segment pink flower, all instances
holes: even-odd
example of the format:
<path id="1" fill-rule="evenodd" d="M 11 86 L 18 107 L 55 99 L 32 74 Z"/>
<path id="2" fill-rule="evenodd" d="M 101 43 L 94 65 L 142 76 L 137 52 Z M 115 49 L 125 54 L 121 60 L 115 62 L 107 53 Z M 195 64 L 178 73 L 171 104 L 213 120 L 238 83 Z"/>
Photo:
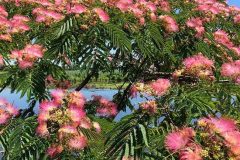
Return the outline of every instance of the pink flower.
<path id="1" fill-rule="evenodd" d="M 146 5 L 146 8 L 150 10 L 152 12 L 156 12 L 157 11 L 157 7 L 153 2 L 149 1 Z"/>
<path id="2" fill-rule="evenodd" d="M 233 47 L 231 48 L 230 49 L 238 56 L 240 56 L 240 47 Z"/>
<path id="3" fill-rule="evenodd" d="M 83 119 L 86 115 L 85 111 L 83 109 L 75 107 L 71 107 L 67 110 L 68 114 L 68 115 L 73 122 L 80 123 L 81 119 Z"/>
<path id="4" fill-rule="evenodd" d="M 0 34 L 0 40 L 9 41 L 7 42 L 12 42 L 12 36 L 9 34 Z"/>
<path id="5" fill-rule="evenodd" d="M 46 137 L 49 136 L 49 132 L 47 127 L 47 123 L 41 123 L 37 126 L 36 130 L 36 134 L 42 137 Z"/>
<path id="6" fill-rule="evenodd" d="M 134 85 L 133 84 L 130 90 L 130 97 L 132 98 L 136 98 L 137 96 L 138 90 L 136 86 Z"/>
<path id="7" fill-rule="evenodd" d="M 12 53 L 11 54 L 10 57 L 14 59 L 17 58 L 18 58 L 23 56 L 23 52 L 19 50 L 14 50 L 10 52 Z"/>
<path id="8" fill-rule="evenodd" d="M 150 15 L 150 19 L 154 22 L 158 21 L 157 20 L 157 17 L 155 13 L 151 13 Z"/>
<path id="9" fill-rule="evenodd" d="M 47 154 L 52 158 L 53 158 L 57 155 L 61 153 L 63 151 L 63 147 L 60 145 L 54 144 L 50 146 L 47 150 Z"/>
<path id="10" fill-rule="evenodd" d="M 5 99 L 4 98 L 0 98 L 0 106 L 6 106 L 8 103 L 9 102 Z"/>
<path id="11" fill-rule="evenodd" d="M 8 17 L 6 16 L 8 16 L 8 12 L 6 10 L 4 6 L 0 5 L 0 16 Z"/>
<path id="12" fill-rule="evenodd" d="M 15 116 L 19 114 L 19 110 L 16 108 L 12 106 L 14 105 L 8 104 L 7 104 L 5 108 L 6 112 L 8 112 L 10 115 L 14 115 Z"/>
<path id="13" fill-rule="evenodd" d="M 0 111 L 0 125 L 6 124 L 10 117 L 10 115 L 5 112 L 1 113 Z"/>
<path id="14" fill-rule="evenodd" d="M 57 90 L 53 90 L 51 93 L 51 95 L 55 103 L 56 102 L 57 104 L 61 104 L 65 95 L 65 91 L 61 89 L 55 89 Z"/>
<path id="15" fill-rule="evenodd" d="M 98 122 L 93 122 L 93 126 L 96 130 L 97 133 L 100 133 L 101 132 L 101 128 Z"/>
<path id="16" fill-rule="evenodd" d="M 85 5 L 78 4 L 74 4 L 74 5 L 70 7 L 70 3 L 68 9 L 68 13 L 72 13 L 79 14 L 83 13 L 87 11 L 87 7 L 83 6 Z"/>
<path id="17" fill-rule="evenodd" d="M 232 63 L 224 63 L 221 68 L 221 75 L 227 77 L 231 77 L 237 74 L 237 76 L 240 72 L 240 65 L 237 64 L 239 63 L 230 62 Z"/>
<path id="18" fill-rule="evenodd" d="M 30 30 L 30 27 L 24 23 L 20 21 L 12 20 L 11 23 L 11 29 L 9 29 L 9 33 L 13 34 L 16 33 L 24 33 L 26 31 Z"/>
<path id="19" fill-rule="evenodd" d="M 240 157 L 240 145 L 235 145 L 237 146 L 231 145 L 233 146 L 229 146 L 231 152 L 236 156 L 238 156 L 235 158 L 239 159 Z"/>
<path id="20" fill-rule="evenodd" d="M 178 32 L 179 30 L 179 28 L 177 22 L 171 17 L 167 15 L 163 15 L 158 18 L 162 21 L 167 32 Z"/>
<path id="21" fill-rule="evenodd" d="M 4 60 L 2 55 L 0 55 L 0 66 L 4 65 Z"/>
<path id="22" fill-rule="evenodd" d="M 188 20 L 186 24 L 187 24 L 188 27 L 194 28 L 200 26 L 204 25 L 203 24 L 203 20 L 202 22 L 201 18 L 197 17 L 199 18 L 192 18 Z"/>
<path id="23" fill-rule="evenodd" d="M 70 134 L 77 134 L 78 132 L 76 128 L 77 127 L 74 127 L 70 125 L 67 125 L 60 127 L 59 132 Z"/>
<path id="24" fill-rule="evenodd" d="M 178 151 L 178 150 L 182 149 L 189 143 L 191 138 L 195 135 L 195 132 L 190 128 L 186 128 L 184 129 L 170 133 L 166 136 L 165 143 L 166 148 L 171 151 L 174 152 Z"/>
<path id="25" fill-rule="evenodd" d="M 142 25 L 146 24 L 145 23 L 145 18 L 143 17 L 142 16 L 139 20 L 139 24 Z"/>
<path id="26" fill-rule="evenodd" d="M 220 133 L 230 132 L 236 130 L 237 128 L 236 123 L 237 125 L 236 121 L 232 120 L 233 119 L 221 118 L 217 119 L 215 118 L 211 118 L 211 122 L 214 126 L 216 130 Z"/>
<path id="27" fill-rule="evenodd" d="M 240 132 L 238 131 L 233 131 L 229 132 L 225 132 L 224 134 L 222 134 L 227 143 L 231 146 L 240 146 L 240 140 L 239 142 L 240 136 Z"/>
<path id="28" fill-rule="evenodd" d="M 240 22 L 240 14 L 239 14 L 235 16 L 234 19 L 234 23 L 235 23 L 239 24 Z"/>
<path id="29" fill-rule="evenodd" d="M 151 83 L 150 86 L 152 89 L 155 95 L 160 96 L 164 95 L 168 90 L 171 86 L 170 81 L 167 79 L 159 79 L 156 81 Z"/>
<path id="30" fill-rule="evenodd" d="M 184 59 L 183 63 L 186 68 L 186 69 L 191 70 L 195 68 L 209 68 L 213 67 L 214 62 L 211 60 L 210 60 L 202 55 L 200 54 L 196 55 L 195 55 L 191 57 L 189 57 L 185 59 Z"/>
<path id="31" fill-rule="evenodd" d="M 205 31 L 205 28 L 203 27 L 203 23 L 202 19 L 198 17 L 199 18 L 192 18 L 188 20 L 186 24 L 187 24 L 188 27 L 195 29 L 196 33 L 197 31 L 196 37 L 201 37 Z"/>
<path id="32" fill-rule="evenodd" d="M 86 129 L 91 129 L 92 127 L 92 125 L 91 120 L 87 117 L 83 117 L 85 118 L 82 118 L 80 123 L 79 126 Z"/>
<path id="33" fill-rule="evenodd" d="M 150 101 L 144 102 L 140 104 L 140 107 L 144 110 L 151 114 L 153 114 L 157 112 L 157 105 L 156 101 L 152 100 Z"/>
<path id="34" fill-rule="evenodd" d="M 163 0 L 159 2 L 160 4 L 159 3 L 160 7 L 159 8 L 164 11 L 166 12 L 170 12 L 171 9 L 170 6 L 169 2 L 167 0 Z"/>
<path id="35" fill-rule="evenodd" d="M 50 117 L 48 112 L 44 111 L 41 111 L 38 115 L 38 123 L 42 123 L 47 122 L 47 121 Z"/>
<path id="36" fill-rule="evenodd" d="M 180 160 L 203 160 L 202 156 L 201 158 L 201 153 L 202 149 L 199 145 L 195 144 L 190 144 L 189 147 L 188 147 L 182 151 L 180 153 Z"/>
<path id="37" fill-rule="evenodd" d="M 226 133 L 236 131 L 237 129 L 237 122 L 234 120 L 227 118 L 222 118 L 224 117 L 218 118 L 214 118 L 210 117 L 208 118 L 204 118 L 200 119 L 198 123 L 199 123 L 200 126 L 207 126 L 212 130 L 223 135 Z"/>
<path id="38" fill-rule="evenodd" d="M 19 68 L 25 70 L 23 69 L 31 68 L 33 66 L 33 62 L 22 60 L 18 60 L 18 64 Z"/>
<path id="39" fill-rule="evenodd" d="M 130 8 L 129 8 L 134 15 L 135 17 L 139 18 L 143 17 L 144 12 L 140 9 L 139 9 L 137 5 L 135 4 L 136 5 L 131 5 Z"/>
<path id="40" fill-rule="evenodd" d="M 41 8 L 35 8 L 32 12 L 32 14 L 37 16 L 36 19 L 37 22 L 45 22 L 47 25 L 53 23 L 51 22 L 56 22 L 60 21 L 66 17 L 62 14 L 58 12 L 52 10 Z"/>
<path id="41" fill-rule="evenodd" d="M 224 63 L 221 67 L 221 74 L 222 76 L 230 78 L 237 83 L 240 84 L 239 80 L 240 76 L 240 61 L 239 60 L 232 62 L 228 63 Z"/>
<path id="42" fill-rule="evenodd" d="M 102 9 L 100 8 L 95 8 L 94 10 L 95 14 L 96 12 L 102 22 L 108 22 L 110 19 L 109 15 Z"/>
<path id="43" fill-rule="evenodd" d="M 231 132 L 225 132 L 223 135 L 224 138 L 226 142 L 226 144 L 230 149 L 231 152 L 236 156 L 240 156 L 240 140 L 239 142 L 240 136 L 240 132 L 238 131 L 233 131 Z"/>
<path id="44" fill-rule="evenodd" d="M 58 109 L 58 105 L 57 104 L 53 102 L 44 101 L 40 103 L 40 107 L 39 105 L 41 111 L 49 112 L 56 109 L 57 107 Z"/>
<path id="45" fill-rule="evenodd" d="M 98 99 L 95 98 L 96 102 L 97 100 L 99 104 L 99 107 L 97 109 L 97 113 L 101 116 L 111 117 L 115 116 L 118 112 L 117 107 L 117 105 L 113 102 L 101 97 L 98 97 Z"/>
<path id="46" fill-rule="evenodd" d="M 13 117 L 13 116 L 17 116 L 19 114 L 19 110 L 16 108 L 5 99 L 1 98 L 0 99 L 0 125 L 7 123 L 7 121 Z"/>
<path id="47" fill-rule="evenodd" d="M 34 58 L 42 58 L 43 56 L 43 50 L 44 50 L 42 46 L 35 44 L 31 45 L 30 44 L 26 45 L 23 51 L 24 53 Z"/>
<path id="48" fill-rule="evenodd" d="M 31 20 L 27 17 L 22 15 L 14 15 L 12 19 L 18 21 L 24 22 L 28 22 Z"/>
<path id="49" fill-rule="evenodd" d="M 196 55 L 189 57 L 185 59 L 184 59 L 183 63 L 185 67 L 185 71 L 184 72 L 193 76 L 200 77 L 198 78 L 210 79 L 208 78 L 213 79 L 213 72 L 212 70 L 214 66 L 214 62 L 206 57 L 205 57 L 200 53 L 197 55 Z"/>
<path id="50" fill-rule="evenodd" d="M 122 12 L 126 12 L 132 4 L 133 3 L 132 0 L 120 0 L 118 1 L 117 1 L 115 5 L 116 5 L 116 7 L 120 9 Z"/>
<path id="51" fill-rule="evenodd" d="M 35 44 L 34 45 L 28 44 L 28 46 L 27 44 L 23 50 L 13 50 L 11 53 L 11 58 L 16 59 L 18 63 L 18 65 L 21 69 L 25 69 L 30 68 L 33 66 L 34 62 L 38 60 L 38 59 L 43 57 L 43 54 L 44 50 L 42 46 Z"/>
<path id="52" fill-rule="evenodd" d="M 230 40 L 228 35 L 225 31 L 221 30 L 217 30 L 219 31 L 214 32 L 214 37 L 215 41 L 229 48 L 230 50 L 233 46 L 233 44 Z"/>
<path id="53" fill-rule="evenodd" d="M 87 145 L 87 138 L 84 136 L 77 136 L 75 137 L 70 139 L 68 143 L 68 146 L 71 148 L 69 149 L 76 150 L 80 150 L 84 149 Z"/>
<path id="54" fill-rule="evenodd" d="M 71 94 L 70 92 L 69 99 L 69 106 L 75 106 L 81 108 L 83 108 L 86 100 L 85 99 L 85 98 L 82 93 L 78 92 L 72 92 Z"/>

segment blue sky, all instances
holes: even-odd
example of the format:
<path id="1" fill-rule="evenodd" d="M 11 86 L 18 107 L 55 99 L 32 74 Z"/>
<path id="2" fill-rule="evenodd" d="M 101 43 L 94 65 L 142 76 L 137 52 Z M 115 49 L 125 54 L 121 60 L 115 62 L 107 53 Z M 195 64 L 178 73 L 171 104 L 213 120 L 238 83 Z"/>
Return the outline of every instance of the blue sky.
<path id="1" fill-rule="evenodd" d="M 231 5 L 235 5 L 240 7 L 240 0 L 228 0 L 229 4 Z"/>

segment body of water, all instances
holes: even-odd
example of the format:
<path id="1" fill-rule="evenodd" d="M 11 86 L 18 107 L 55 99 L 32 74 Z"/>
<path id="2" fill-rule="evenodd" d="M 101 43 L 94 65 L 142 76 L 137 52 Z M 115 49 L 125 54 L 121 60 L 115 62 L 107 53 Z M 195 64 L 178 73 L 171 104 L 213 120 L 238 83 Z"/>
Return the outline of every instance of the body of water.
<path id="1" fill-rule="evenodd" d="M 4 98 L 8 100 L 9 102 L 15 104 L 13 105 L 17 107 L 20 109 L 26 109 L 28 105 L 26 96 L 20 98 L 21 93 L 11 93 L 11 90 L 9 89 L 5 89 L 4 91 L 0 93 L 0 98 Z M 81 93 L 83 93 L 87 100 L 91 99 L 92 97 L 92 95 L 101 95 L 101 96 L 110 100 L 112 100 L 113 96 L 118 92 L 118 90 L 106 89 L 83 89 L 82 88 Z M 145 99 L 138 96 L 138 97 L 132 99 L 131 101 L 135 108 L 138 108 L 138 103 L 145 101 L 146 101 Z M 121 111 L 116 117 L 115 120 L 118 121 L 124 116 L 130 114 L 131 112 L 131 111 L 128 107 L 126 111 L 126 112 Z M 35 113 L 36 111 L 37 113 L 39 105 L 37 104 L 34 109 Z"/>

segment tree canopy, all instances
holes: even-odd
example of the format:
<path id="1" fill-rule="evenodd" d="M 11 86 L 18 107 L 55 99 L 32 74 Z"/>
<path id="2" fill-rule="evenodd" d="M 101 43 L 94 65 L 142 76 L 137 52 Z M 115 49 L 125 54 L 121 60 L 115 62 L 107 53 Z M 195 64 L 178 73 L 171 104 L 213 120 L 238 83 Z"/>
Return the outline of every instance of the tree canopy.
<path id="1" fill-rule="evenodd" d="M 225 0 L 0 0 L 0 44 L 1 92 L 8 88 L 13 92 L 21 93 L 21 97 L 26 96 L 29 104 L 27 109 L 21 110 L 4 99 L 0 99 L 0 140 L 3 150 L 3 159 L 84 159 L 88 160 L 115 159 L 126 160 L 139 159 L 150 160 L 179 159 L 183 160 L 222 159 L 240 160 L 240 132 L 239 128 L 240 112 L 240 8 L 229 6 Z M 121 75 L 123 81 L 116 95 L 110 100 L 98 95 L 89 100 L 80 92 L 93 78 L 97 78 L 103 72 L 112 75 L 116 72 Z M 87 73 L 74 89 L 66 72 L 69 68 L 73 68 L 80 73 Z M 119 122 L 114 121 L 114 117 L 129 108 L 132 114 L 124 116 Z M 147 100 L 135 107 L 130 101 L 139 96 Z M 39 113 L 33 113 L 35 107 L 39 108 Z"/>

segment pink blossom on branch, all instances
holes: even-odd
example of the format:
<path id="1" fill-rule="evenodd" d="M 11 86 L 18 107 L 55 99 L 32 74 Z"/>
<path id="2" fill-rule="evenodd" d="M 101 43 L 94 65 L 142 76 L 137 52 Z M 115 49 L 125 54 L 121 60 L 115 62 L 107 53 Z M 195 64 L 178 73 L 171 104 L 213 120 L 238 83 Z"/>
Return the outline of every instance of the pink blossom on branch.
<path id="1" fill-rule="evenodd" d="M 0 66 L 3 66 L 4 64 L 4 60 L 2 55 L 0 55 Z"/>
<path id="2" fill-rule="evenodd" d="M 4 6 L 0 5 L 0 16 L 8 17 L 6 16 L 8 16 L 8 12 L 6 10 Z"/>
<path id="3" fill-rule="evenodd" d="M 68 143 L 69 148 L 73 150 L 80 150 L 84 149 L 87 145 L 87 138 L 84 136 L 78 136 L 71 138 Z"/>
<path id="4" fill-rule="evenodd" d="M 170 16 L 166 15 L 162 15 L 158 17 L 160 18 L 159 19 L 162 21 L 166 31 L 171 33 L 172 32 L 178 32 L 179 30 L 179 28 L 177 22 Z"/>
<path id="5" fill-rule="evenodd" d="M 227 47 L 228 48 L 232 48 L 234 45 L 231 41 L 228 34 L 224 31 L 223 30 L 219 30 L 215 32 L 214 33 L 214 37 L 215 41 Z"/>
<path id="6" fill-rule="evenodd" d="M 239 77 L 240 79 L 240 60 L 237 60 L 237 61 L 226 63 L 224 63 L 221 67 L 221 75 L 225 77 L 227 77 L 231 79 L 235 82 L 239 84 L 240 84 Z"/>
<path id="7" fill-rule="evenodd" d="M 2 125 L 6 124 L 9 120 L 15 116 L 17 116 L 19 114 L 19 110 L 16 108 L 5 99 L 1 98 L 0 99 L 0 125 Z"/>
<path id="8" fill-rule="evenodd" d="M 70 13 L 79 14 L 83 13 L 87 11 L 87 7 L 81 4 L 72 4 L 74 5 L 68 4 L 67 7 L 67 12 Z"/>
<path id="9" fill-rule="evenodd" d="M 94 11 L 98 16 L 102 22 L 108 22 L 110 19 L 109 14 L 108 16 L 107 11 L 106 13 L 103 9 L 99 8 L 95 8 L 93 9 Z"/>
<path id="10" fill-rule="evenodd" d="M 47 154 L 52 158 L 53 158 L 57 155 L 61 153 L 63 151 L 63 147 L 60 145 L 54 144 L 50 146 L 47 150 Z"/>
<path id="11" fill-rule="evenodd" d="M 200 53 L 196 55 L 194 55 L 192 56 L 184 59 L 183 63 L 185 68 L 184 69 L 182 72 L 186 73 L 185 74 L 204 79 L 210 79 L 210 80 L 214 79 L 213 74 L 214 62 L 206 57 L 205 57 Z"/>
<path id="12" fill-rule="evenodd" d="M 150 114 L 153 114 L 157 112 L 157 105 L 156 101 L 152 100 L 151 101 L 147 101 L 140 104 L 140 108 L 144 111 L 145 111 Z"/>
<path id="13" fill-rule="evenodd" d="M 180 152 L 180 160 L 203 160 L 203 159 L 201 154 L 202 150 L 201 146 L 198 145 L 193 143 L 189 143 L 191 144 L 188 144 L 187 148 Z"/>
<path id="14" fill-rule="evenodd" d="M 9 34 L 0 34 L 0 40 L 9 41 L 7 42 L 12 42 L 12 36 Z"/>
<path id="15" fill-rule="evenodd" d="M 82 93 L 78 92 L 75 91 L 75 92 L 70 93 L 69 96 L 69 107 L 74 107 L 83 108 L 84 104 L 85 104 L 86 100 Z"/>
<path id="16" fill-rule="evenodd" d="M 189 128 L 183 128 L 182 130 L 178 130 L 168 134 L 165 139 L 165 147 L 169 150 L 173 152 L 174 152 L 178 151 L 182 149 L 190 142 L 191 138 L 193 138 L 195 135 L 195 131 L 193 129 Z"/>
<path id="17" fill-rule="evenodd" d="M 161 96 L 165 94 L 169 89 L 171 86 L 171 84 L 169 80 L 167 79 L 161 79 L 161 78 L 151 83 L 150 84 L 151 90 L 152 88 L 153 95 Z"/>
<path id="18" fill-rule="evenodd" d="M 80 124 L 83 119 L 84 117 L 85 119 L 86 114 L 84 110 L 82 108 L 76 107 L 69 107 L 71 108 L 67 109 L 67 113 L 69 114 L 69 118 L 74 122 L 78 124 Z"/>
<path id="19" fill-rule="evenodd" d="M 93 122 L 93 126 L 96 130 L 98 134 L 99 133 L 101 132 L 101 128 L 99 123 L 97 122 Z"/>
<path id="20" fill-rule="evenodd" d="M 41 123 L 37 126 L 36 130 L 36 134 L 41 137 L 48 137 L 49 136 L 49 132 L 47 127 L 47 123 Z"/>
<path id="21" fill-rule="evenodd" d="M 36 15 L 36 21 L 39 22 L 43 22 L 47 24 L 48 25 L 54 22 L 57 22 L 62 20 L 66 17 L 64 15 L 56 11 L 52 10 L 39 7 L 40 8 L 35 8 L 32 12 L 33 15 Z"/>
<path id="22" fill-rule="evenodd" d="M 235 16 L 234 19 L 234 23 L 239 24 L 240 24 L 240 14 L 239 14 Z"/>
<path id="23" fill-rule="evenodd" d="M 216 118 L 210 117 L 208 118 L 203 118 L 198 121 L 199 125 L 202 126 L 200 125 L 204 126 L 208 126 L 212 131 L 222 134 L 224 133 L 233 131 L 237 130 L 237 122 L 234 120 L 227 118 L 222 117 L 220 118 Z"/>
<path id="24" fill-rule="evenodd" d="M 196 55 L 189 57 L 185 59 L 184 59 L 183 63 L 187 70 L 192 70 L 198 68 L 209 68 L 213 67 L 214 62 L 211 60 L 210 60 L 202 55 L 203 54 L 200 54 Z"/>
<path id="25" fill-rule="evenodd" d="M 85 98 L 80 92 L 68 92 L 65 90 L 57 89 L 53 91 L 52 90 L 51 95 L 52 99 L 49 101 L 45 101 L 41 102 L 40 106 L 40 110 L 38 116 L 38 125 L 36 129 L 36 134 L 41 137 L 46 138 L 53 142 L 47 151 L 47 153 L 50 157 L 54 157 L 61 153 L 63 149 L 64 150 L 72 151 L 71 150 L 77 151 L 82 150 L 87 146 L 88 139 L 82 134 L 81 129 L 87 129 L 95 131 L 97 133 L 101 132 L 100 125 L 96 122 L 92 122 L 90 118 L 88 118 L 84 110 Z M 50 140 L 50 133 L 56 137 Z M 3 100 L 0 104 L 5 103 Z M 58 146 L 62 147 L 59 150 Z"/>
<path id="26" fill-rule="evenodd" d="M 106 99 L 100 96 L 99 97 L 95 96 L 93 101 L 97 102 L 99 106 L 98 105 L 96 112 L 97 110 L 97 113 L 101 116 L 108 117 L 112 117 L 116 116 L 118 112 L 117 105 L 113 102 Z"/>
<path id="27" fill-rule="evenodd" d="M 23 69 L 27 69 L 33 67 L 34 63 L 35 62 L 39 59 L 43 57 L 44 51 L 45 51 L 42 46 L 35 44 L 27 44 L 24 49 L 20 50 L 16 50 L 12 51 L 10 57 L 17 60 L 19 68 Z"/>
<path id="28" fill-rule="evenodd" d="M 205 28 L 203 26 L 203 20 L 201 18 L 197 17 L 198 18 L 192 18 L 187 21 L 186 24 L 188 27 L 195 29 L 196 33 L 197 31 L 196 37 L 200 37 L 204 34 L 205 30 Z"/>
<path id="29" fill-rule="evenodd" d="M 60 104 L 61 104 L 62 101 L 65 95 L 65 91 L 61 89 L 55 89 L 57 90 L 53 90 L 51 93 L 51 95 L 55 103 Z"/>
<path id="30" fill-rule="evenodd" d="M 131 89 L 130 90 L 130 97 L 132 98 L 136 98 L 137 96 L 138 89 L 137 89 L 136 85 L 132 85 Z"/>

